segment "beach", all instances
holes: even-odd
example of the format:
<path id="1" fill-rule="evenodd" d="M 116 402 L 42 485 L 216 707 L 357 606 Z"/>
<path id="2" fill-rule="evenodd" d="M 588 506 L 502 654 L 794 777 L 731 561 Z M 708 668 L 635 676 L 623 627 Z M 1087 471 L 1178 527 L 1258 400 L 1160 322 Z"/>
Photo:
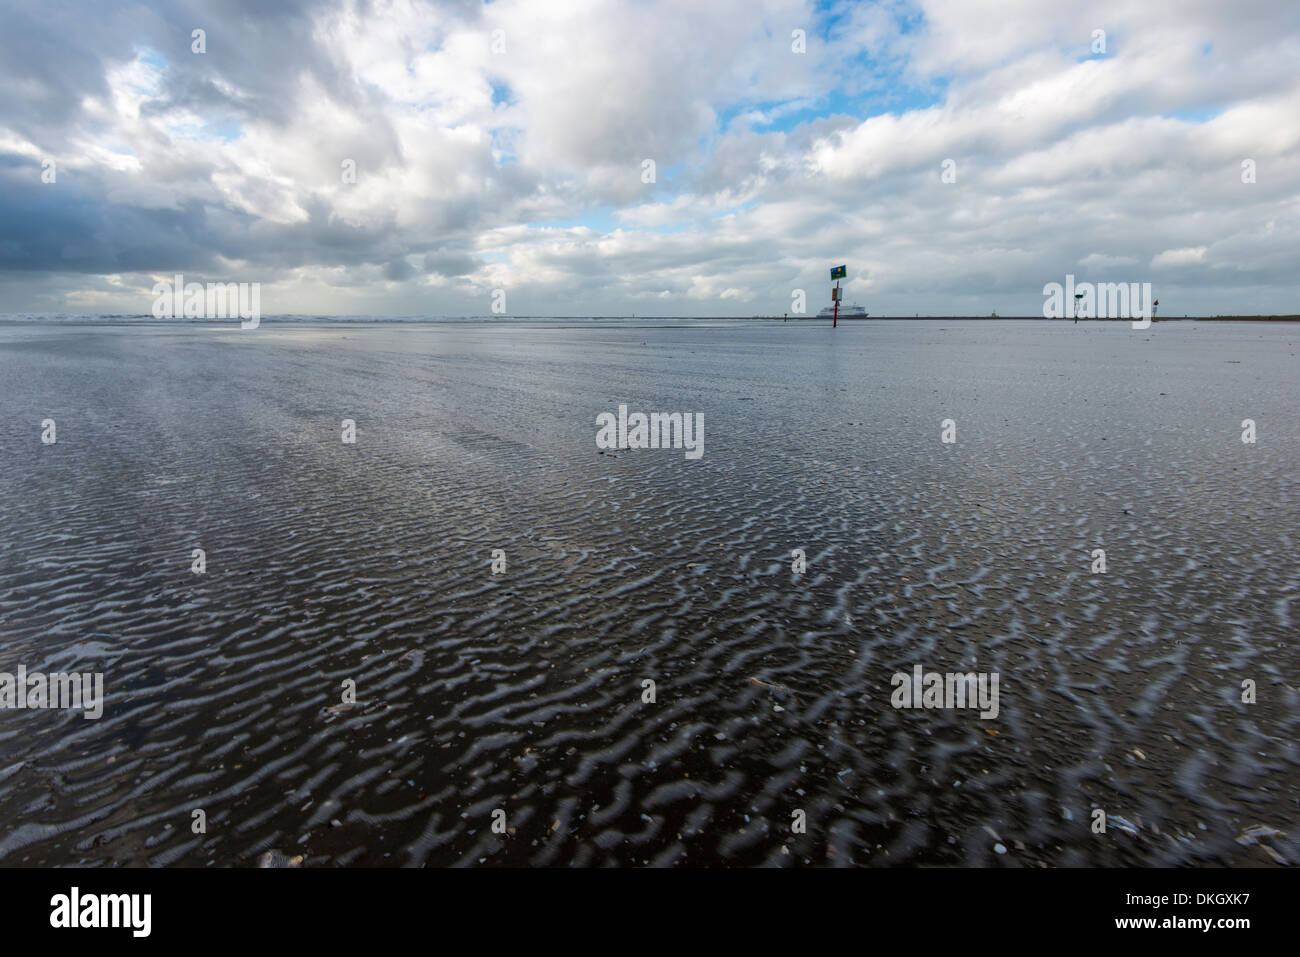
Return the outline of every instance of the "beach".
<path id="1" fill-rule="evenodd" d="M 72 709 L 0 710 L 0 865 L 599 866 L 1275 866 L 1300 863 L 1300 571 L 1297 567 L 1300 325 L 1181 321 L 1134 332 L 1126 322 L 652 322 L 276 323 L 247 331 L 236 323 L 0 324 L 0 501 L 0 671 L 102 673 L 103 716 L 91 721 Z M 968 708 L 896 708 L 892 678 L 927 672 L 998 675 L 997 717 Z M 698 415 L 704 449 L 597 447 L 598 417 L 620 410 Z"/>

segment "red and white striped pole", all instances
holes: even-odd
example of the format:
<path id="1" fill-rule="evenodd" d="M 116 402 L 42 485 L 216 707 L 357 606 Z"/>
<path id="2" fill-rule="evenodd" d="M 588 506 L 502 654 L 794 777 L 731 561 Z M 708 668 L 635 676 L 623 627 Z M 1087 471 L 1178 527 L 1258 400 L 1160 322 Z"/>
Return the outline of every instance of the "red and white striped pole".
<path id="1" fill-rule="evenodd" d="M 833 298 L 834 300 L 833 329 L 837 327 L 838 311 L 838 307 L 840 299 L 839 294 L 839 281 L 837 281 Z"/>

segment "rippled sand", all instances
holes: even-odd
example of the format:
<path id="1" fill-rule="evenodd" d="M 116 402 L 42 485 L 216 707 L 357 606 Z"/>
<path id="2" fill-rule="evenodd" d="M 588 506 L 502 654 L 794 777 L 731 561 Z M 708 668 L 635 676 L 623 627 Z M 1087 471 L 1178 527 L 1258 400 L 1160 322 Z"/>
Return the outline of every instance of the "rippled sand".
<path id="1" fill-rule="evenodd" d="M 1300 863 L 1297 500 L 1300 325 L 1166 323 L 1135 333 L 1124 323 L 639 323 L 283 326 L 224 326 L 0 327 L 1 670 L 103 671 L 108 700 L 101 721 L 59 711 L 0 711 L 0 864 L 256 865 L 262 859 L 316 865 L 1131 865 Z M 624 402 L 631 410 L 704 413 L 705 457 L 655 450 L 600 454 L 594 419 Z M 918 663 L 929 671 L 998 672 L 1001 714 L 991 722 L 968 710 L 894 710 L 890 677 Z M 356 680 L 358 704 L 340 706 L 343 680 Z M 57 445 L 39 441 L 44 418 L 57 420 Z M 1092 549 L 1107 550 L 1108 572 L 1091 574 Z M 1110 815 L 1106 834 L 1090 831 L 1094 806 Z M 192 548 L 206 549 L 207 574 L 191 573 Z M 341 419 L 356 420 L 356 445 L 340 441 Z M 807 573 L 791 574 L 793 548 L 807 551 Z M 1258 443 L 1241 442 L 1242 419 L 1257 421 Z M 207 834 L 191 833 L 194 808 L 207 812 Z M 956 420 L 956 444 L 939 441 L 945 418 Z M 506 551 L 507 572 L 491 574 L 494 548 Z M 1242 703 L 1242 680 L 1256 682 L 1258 703 Z M 508 834 L 492 833 L 493 810 L 504 810 Z M 642 703 L 643 680 L 656 681 L 656 703 Z"/>

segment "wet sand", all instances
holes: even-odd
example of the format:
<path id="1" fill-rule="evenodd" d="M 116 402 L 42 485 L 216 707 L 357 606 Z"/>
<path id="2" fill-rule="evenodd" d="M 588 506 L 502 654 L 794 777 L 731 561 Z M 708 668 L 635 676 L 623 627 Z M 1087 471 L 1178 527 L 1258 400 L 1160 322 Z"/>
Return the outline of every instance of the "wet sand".
<path id="1" fill-rule="evenodd" d="M 106 711 L 96 722 L 73 712 L 0 710 L 0 865 L 255 865 L 266 855 L 307 865 L 1257 865 L 1300 864 L 1300 724 L 1296 474 L 1300 467 L 1300 331 L 1297 326 L 1014 322 L 690 323 L 632 322 L 396 325 L 0 325 L 0 501 L 0 670 L 102 671 Z M 618 409 L 704 414 L 705 454 L 696 462 L 671 449 L 599 453 L 595 417 Z M 997 672 L 1001 713 L 891 708 L 891 676 L 921 663 L 927 671 Z M 40 443 L 43 419 L 57 421 L 57 444 Z M 357 705 L 340 705 L 344 679 L 356 681 Z M 1092 549 L 1106 549 L 1108 571 L 1092 575 Z M 1258 443 L 1241 442 L 1242 419 L 1256 420 Z M 1106 834 L 1090 830 L 1094 807 L 1110 816 Z M 342 419 L 356 420 L 356 444 L 340 441 Z M 206 574 L 191 573 L 193 548 L 206 550 Z M 807 573 L 791 574 L 794 548 L 806 550 Z M 206 811 L 207 834 L 191 833 L 193 809 Z M 942 420 L 956 420 L 956 443 L 940 442 Z M 1243 679 L 1256 682 L 1258 703 L 1241 702 Z M 794 811 L 806 814 L 807 834 L 791 833 Z M 508 568 L 493 575 L 491 551 L 500 548 Z"/>

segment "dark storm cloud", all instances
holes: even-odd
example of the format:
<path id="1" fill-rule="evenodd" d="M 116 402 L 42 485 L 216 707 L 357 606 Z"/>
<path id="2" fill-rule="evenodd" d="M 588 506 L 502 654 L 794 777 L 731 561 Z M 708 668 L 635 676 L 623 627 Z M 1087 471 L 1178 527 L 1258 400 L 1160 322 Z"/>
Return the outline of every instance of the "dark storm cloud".
<path id="1" fill-rule="evenodd" d="M 73 183 L 41 184 L 39 165 L 23 158 L 2 157 L 5 168 L 0 175 L 0 270 L 40 271 L 45 270 L 98 273 L 184 269 L 207 266 L 215 261 L 210 231 L 205 228 L 203 209 L 197 205 L 177 210 L 136 208 L 105 203 L 101 197 Z"/>

